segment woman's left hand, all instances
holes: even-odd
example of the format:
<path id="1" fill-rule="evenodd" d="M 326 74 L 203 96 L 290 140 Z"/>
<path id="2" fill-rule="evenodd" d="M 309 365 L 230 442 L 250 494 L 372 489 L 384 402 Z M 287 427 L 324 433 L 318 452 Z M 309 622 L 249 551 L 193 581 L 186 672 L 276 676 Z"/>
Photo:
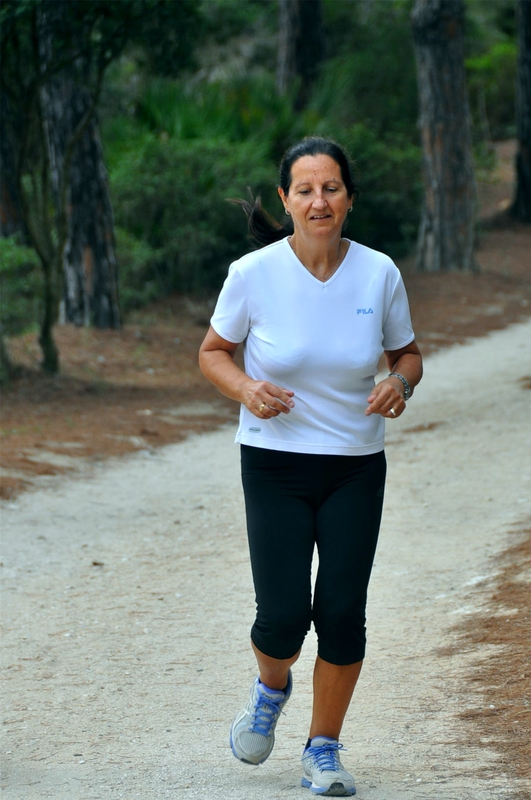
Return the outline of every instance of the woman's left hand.
<path id="1" fill-rule="evenodd" d="M 367 416 L 374 414 L 379 414 L 386 418 L 393 419 L 398 417 L 404 412 L 406 405 L 402 391 L 397 387 L 397 378 L 386 378 L 376 385 L 367 400 L 369 404 L 365 412 Z"/>

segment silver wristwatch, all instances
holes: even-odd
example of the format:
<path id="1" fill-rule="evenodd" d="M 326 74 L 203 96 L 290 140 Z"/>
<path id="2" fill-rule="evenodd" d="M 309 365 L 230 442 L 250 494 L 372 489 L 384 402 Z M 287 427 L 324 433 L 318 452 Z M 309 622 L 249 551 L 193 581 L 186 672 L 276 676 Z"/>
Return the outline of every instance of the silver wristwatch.
<path id="1" fill-rule="evenodd" d="M 395 377 L 399 379 L 402 383 L 404 387 L 404 400 L 407 401 L 411 396 L 413 391 L 410 385 L 404 376 L 399 373 L 395 372 L 389 373 L 389 377 Z"/>

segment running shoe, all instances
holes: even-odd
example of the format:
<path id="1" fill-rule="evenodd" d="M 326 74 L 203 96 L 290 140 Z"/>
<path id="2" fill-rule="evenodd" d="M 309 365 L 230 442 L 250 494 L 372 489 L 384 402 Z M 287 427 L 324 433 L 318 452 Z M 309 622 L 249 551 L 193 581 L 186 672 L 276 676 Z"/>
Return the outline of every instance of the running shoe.
<path id="1" fill-rule="evenodd" d="M 338 751 L 344 747 L 334 739 L 323 736 L 318 736 L 312 738 L 310 746 L 305 749 L 302 756 L 302 763 L 304 774 L 300 784 L 305 788 L 309 788 L 311 793 L 326 797 L 346 797 L 354 795 L 356 791 L 353 776 L 342 767 Z"/>
<path id="2" fill-rule="evenodd" d="M 231 749 L 236 758 L 245 763 L 256 765 L 262 763 L 269 757 L 274 745 L 276 724 L 282 710 L 291 695 L 292 687 L 292 678 L 290 670 L 288 678 L 288 684 L 285 691 L 271 689 L 265 686 L 257 677 L 252 687 L 249 700 L 246 706 L 236 717 L 231 727 L 230 736 Z"/>

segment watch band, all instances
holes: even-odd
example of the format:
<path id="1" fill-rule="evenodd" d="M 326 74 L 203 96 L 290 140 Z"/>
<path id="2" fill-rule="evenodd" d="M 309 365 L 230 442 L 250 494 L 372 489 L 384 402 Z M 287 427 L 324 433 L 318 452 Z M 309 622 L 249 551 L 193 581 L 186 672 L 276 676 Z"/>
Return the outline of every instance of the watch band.
<path id="1" fill-rule="evenodd" d="M 410 385 L 404 376 L 399 373 L 395 372 L 389 373 L 389 377 L 395 377 L 399 379 L 402 383 L 404 387 L 404 401 L 408 401 L 412 394 L 412 390 Z"/>

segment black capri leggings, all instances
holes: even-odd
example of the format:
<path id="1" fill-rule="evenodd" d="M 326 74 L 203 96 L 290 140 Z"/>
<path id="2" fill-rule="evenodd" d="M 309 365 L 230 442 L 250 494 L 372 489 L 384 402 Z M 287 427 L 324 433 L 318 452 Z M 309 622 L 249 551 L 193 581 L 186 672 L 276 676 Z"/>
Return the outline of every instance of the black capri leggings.
<path id="1" fill-rule="evenodd" d="M 290 453 L 241 445 L 242 480 L 245 498 L 248 534 L 258 614 L 251 632 L 252 641 L 260 651 L 274 658 L 283 659 L 292 657 L 301 647 L 312 620 L 318 637 L 318 655 L 326 661 L 340 666 L 364 659 L 366 641 L 365 628 L 365 611 L 368 585 L 380 526 L 387 461 L 383 452 L 369 455 L 351 456 Z M 312 605 L 311 566 L 315 544 L 319 555 L 319 563 Z"/>

